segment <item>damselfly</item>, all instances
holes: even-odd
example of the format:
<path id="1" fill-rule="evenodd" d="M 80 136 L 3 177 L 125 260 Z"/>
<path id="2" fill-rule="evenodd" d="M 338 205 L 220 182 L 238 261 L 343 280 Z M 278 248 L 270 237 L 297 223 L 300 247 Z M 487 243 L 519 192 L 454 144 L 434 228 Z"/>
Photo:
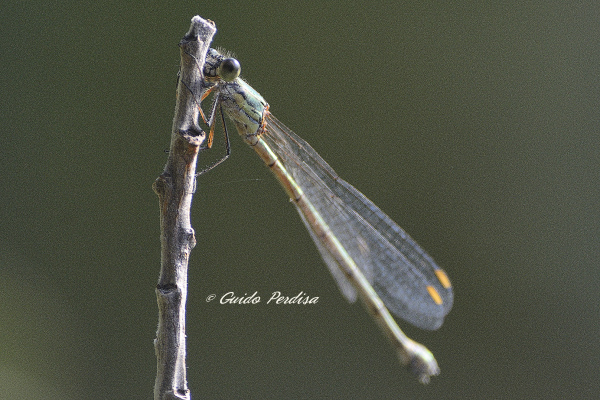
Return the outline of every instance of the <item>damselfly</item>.
<path id="1" fill-rule="evenodd" d="M 212 86 L 202 99 L 213 91 L 214 102 L 208 123 L 211 127 L 209 138 L 210 145 L 217 112 L 227 115 L 233 122 L 244 141 L 254 149 L 279 180 L 296 207 L 310 235 L 343 294 L 350 302 L 354 302 L 358 296 L 396 349 L 401 362 L 409 367 L 423 383 L 428 383 L 430 376 L 439 374 L 438 365 L 432 353 L 425 347 L 407 337 L 399 328 L 389 311 L 418 327 L 431 330 L 439 328 L 453 304 L 453 291 L 447 275 L 423 249 L 401 228 L 359 191 L 338 176 L 310 145 L 285 126 L 270 113 L 269 106 L 262 96 L 239 77 L 240 67 L 236 59 L 226 57 L 212 49 L 208 52 L 204 69 L 205 80 Z"/>

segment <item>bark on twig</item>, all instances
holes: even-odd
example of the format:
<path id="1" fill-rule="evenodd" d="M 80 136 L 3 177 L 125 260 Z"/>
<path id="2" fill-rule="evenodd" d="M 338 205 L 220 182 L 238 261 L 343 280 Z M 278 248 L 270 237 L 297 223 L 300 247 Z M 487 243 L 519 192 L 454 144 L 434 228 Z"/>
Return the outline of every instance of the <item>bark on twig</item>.
<path id="1" fill-rule="evenodd" d="M 159 313 L 159 317 L 155 349 L 157 360 L 157 373 L 154 391 L 154 400 L 191 399 L 186 379 L 185 309 L 187 294 L 187 272 L 190 253 L 196 242 L 190 219 L 190 209 L 195 186 L 196 161 L 199 149 L 206 136 L 204 131 L 198 126 L 198 101 L 206 89 L 202 73 L 205 57 L 216 30 L 214 23 L 196 16 L 192 20 L 190 29 L 180 42 L 181 62 L 169 156 L 164 171 L 153 184 L 153 188 L 159 197 L 161 236 L 161 271 L 156 291 Z"/>

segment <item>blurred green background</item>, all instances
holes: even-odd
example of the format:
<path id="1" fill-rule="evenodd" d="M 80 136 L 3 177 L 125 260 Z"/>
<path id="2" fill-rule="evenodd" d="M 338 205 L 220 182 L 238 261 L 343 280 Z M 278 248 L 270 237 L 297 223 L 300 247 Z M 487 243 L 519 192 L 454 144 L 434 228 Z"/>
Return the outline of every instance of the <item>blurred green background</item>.
<path id="1" fill-rule="evenodd" d="M 309 142 L 344 177 L 388 213 L 445 267 L 455 287 L 455 305 L 441 330 L 431 333 L 400 324 L 412 338 L 427 345 L 436 356 L 443 373 L 425 388 L 399 366 L 392 349 L 361 305 L 350 306 L 343 300 L 291 204 L 254 152 L 233 136 L 231 160 L 200 179 L 191 217 L 199 241 L 191 256 L 188 307 L 188 379 L 193 398 L 299 399 L 486 398 L 597 398 L 600 392 L 599 221 L 600 79 L 599 6 L 597 2 L 322 2 L 211 2 L 32 1 L 4 3 L 1 27 L 2 144 L 0 201 L 0 397 L 4 399 L 151 399 L 156 366 L 153 345 L 157 320 L 155 288 L 160 265 L 158 203 L 150 185 L 163 169 L 170 138 L 180 41 L 195 14 L 216 21 L 218 31 L 213 44 L 233 51 L 242 64 L 243 76 L 270 102 L 272 113 Z M 320 298 L 316 306 L 226 305 L 204 301 L 209 294 L 258 294 L 265 300 L 275 290 L 291 296 L 301 291 Z M 222 154 L 218 136 L 216 150 L 201 155 L 200 165 Z"/>

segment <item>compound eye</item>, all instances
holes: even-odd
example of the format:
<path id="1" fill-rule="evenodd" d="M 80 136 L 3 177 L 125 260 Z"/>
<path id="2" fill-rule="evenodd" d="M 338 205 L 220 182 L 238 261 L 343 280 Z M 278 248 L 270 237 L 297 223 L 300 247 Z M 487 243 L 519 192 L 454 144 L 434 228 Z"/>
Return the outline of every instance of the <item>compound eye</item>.
<path id="1" fill-rule="evenodd" d="M 217 73 L 221 78 L 223 80 L 227 82 L 231 82 L 237 78 L 240 75 L 241 69 L 240 63 L 234 58 L 225 58 L 221 63 L 217 69 Z"/>

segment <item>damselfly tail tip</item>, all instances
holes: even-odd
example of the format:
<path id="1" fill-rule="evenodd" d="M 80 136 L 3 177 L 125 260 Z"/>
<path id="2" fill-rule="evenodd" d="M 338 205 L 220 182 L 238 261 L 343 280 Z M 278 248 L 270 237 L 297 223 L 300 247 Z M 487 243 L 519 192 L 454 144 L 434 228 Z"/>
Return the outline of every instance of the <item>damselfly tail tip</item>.
<path id="1" fill-rule="evenodd" d="M 436 376 L 440 374 L 440 369 L 432 353 L 424 346 L 416 342 L 411 341 L 409 346 L 400 349 L 398 353 L 400 360 L 419 380 L 422 384 L 428 384 L 432 376 Z"/>

